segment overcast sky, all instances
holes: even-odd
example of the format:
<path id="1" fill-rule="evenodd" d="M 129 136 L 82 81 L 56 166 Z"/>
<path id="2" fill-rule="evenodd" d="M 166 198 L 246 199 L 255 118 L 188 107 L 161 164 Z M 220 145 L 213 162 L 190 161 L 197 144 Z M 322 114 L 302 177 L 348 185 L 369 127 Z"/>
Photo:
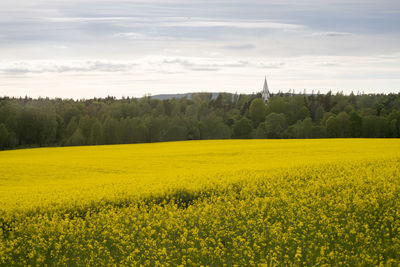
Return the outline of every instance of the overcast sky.
<path id="1" fill-rule="evenodd" d="M 113 96 L 141 96 L 145 94 L 176 93 L 202 91 L 218 91 L 248 93 L 260 91 L 266 74 L 271 92 L 294 90 L 343 91 L 347 93 L 353 91 L 396 93 L 400 91 L 400 0 L 286 0 L 272 1 L 250 0 L 147 0 L 139 1 L 117 0 L 0 0 L 0 95 L 15 96 L 82 98 Z"/>

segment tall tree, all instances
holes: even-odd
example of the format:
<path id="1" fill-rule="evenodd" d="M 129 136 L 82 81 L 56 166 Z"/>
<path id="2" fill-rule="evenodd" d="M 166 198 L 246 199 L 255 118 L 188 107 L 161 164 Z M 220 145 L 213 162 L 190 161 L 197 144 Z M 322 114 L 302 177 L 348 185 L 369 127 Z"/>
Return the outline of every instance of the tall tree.
<path id="1" fill-rule="evenodd" d="M 350 137 L 356 138 L 361 136 L 361 135 L 362 127 L 361 129 L 362 123 L 362 118 L 358 114 L 356 111 L 351 111 L 349 115 L 349 131 Z"/>
<path id="2" fill-rule="evenodd" d="M 102 126 L 98 120 L 96 118 L 92 124 L 90 134 L 90 144 L 95 145 L 99 145 L 104 143 L 103 137 L 103 133 Z"/>
<path id="3" fill-rule="evenodd" d="M 261 98 L 256 98 L 251 102 L 249 110 L 249 114 L 255 128 L 257 128 L 260 122 L 261 123 L 265 118 L 265 103 L 263 99 Z"/>
<path id="4" fill-rule="evenodd" d="M 9 134 L 8 130 L 4 124 L 2 123 L 0 123 L 0 149 L 4 149 L 7 145 L 8 137 L 9 139 Z"/>
<path id="5" fill-rule="evenodd" d="M 119 137 L 118 126 L 119 122 L 116 119 L 109 117 L 108 116 L 104 122 L 103 129 L 103 136 L 105 144 L 114 144 L 119 143 Z"/>

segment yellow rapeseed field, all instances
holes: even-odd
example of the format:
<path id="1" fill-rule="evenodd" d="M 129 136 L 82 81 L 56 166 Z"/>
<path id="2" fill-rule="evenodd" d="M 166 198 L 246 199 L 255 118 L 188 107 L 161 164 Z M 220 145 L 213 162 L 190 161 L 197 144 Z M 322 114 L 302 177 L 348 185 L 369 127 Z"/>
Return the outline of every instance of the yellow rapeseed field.
<path id="1" fill-rule="evenodd" d="M 66 266 L 85 265 L 205 266 L 260 265 L 400 265 L 400 139 L 321 139 L 316 140 L 232 140 L 194 141 L 144 144 L 30 149 L 0 152 L 0 265 Z"/>

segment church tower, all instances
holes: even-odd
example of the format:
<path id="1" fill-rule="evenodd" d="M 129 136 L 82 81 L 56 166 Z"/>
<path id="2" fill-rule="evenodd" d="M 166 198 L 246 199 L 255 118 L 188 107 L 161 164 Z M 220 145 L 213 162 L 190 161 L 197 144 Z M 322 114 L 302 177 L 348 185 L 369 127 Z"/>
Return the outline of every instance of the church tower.
<path id="1" fill-rule="evenodd" d="M 268 101 L 270 97 L 270 94 L 267 82 L 266 77 L 265 78 L 262 94 L 262 98 L 263 98 L 265 102 L 269 102 Z"/>

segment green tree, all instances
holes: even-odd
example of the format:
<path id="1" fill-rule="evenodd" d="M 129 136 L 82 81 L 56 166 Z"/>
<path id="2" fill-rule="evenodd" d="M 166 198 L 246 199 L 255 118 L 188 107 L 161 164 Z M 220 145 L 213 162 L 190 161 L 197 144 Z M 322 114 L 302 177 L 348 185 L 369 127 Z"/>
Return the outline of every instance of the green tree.
<path id="1" fill-rule="evenodd" d="M 158 142 L 163 141 L 163 138 L 167 130 L 168 121 L 167 121 L 166 117 L 162 116 L 158 116 L 160 117 L 148 117 L 146 121 L 147 134 L 147 141 L 150 142 Z"/>
<path id="2" fill-rule="evenodd" d="M 89 116 L 88 115 L 84 115 L 86 116 L 81 117 L 78 124 L 78 128 L 80 128 L 82 134 L 86 141 L 86 143 L 88 143 L 90 139 L 91 130 L 92 122 Z"/>
<path id="3" fill-rule="evenodd" d="M 187 140 L 187 128 L 183 126 L 177 125 L 172 125 L 168 130 L 164 138 L 165 141 L 172 141 Z"/>
<path id="4" fill-rule="evenodd" d="M 65 136 L 66 129 L 65 125 L 64 120 L 61 116 L 57 114 L 56 117 L 56 123 L 57 123 L 55 140 L 57 143 L 61 143 Z"/>
<path id="5" fill-rule="evenodd" d="M 67 137 L 73 136 L 72 135 L 78 127 L 78 118 L 76 117 L 72 117 L 69 122 L 66 129 L 66 133 Z"/>
<path id="6" fill-rule="evenodd" d="M 22 110 L 17 119 L 18 123 L 17 128 L 17 134 L 23 145 L 37 145 L 41 146 L 46 144 L 50 144 L 55 141 L 57 125 L 56 114 L 52 112 L 46 112 L 37 108 L 27 107 Z"/>
<path id="7" fill-rule="evenodd" d="M 349 115 L 349 129 L 350 137 L 356 138 L 361 137 L 362 127 L 362 118 L 358 114 L 356 111 L 351 111 Z"/>
<path id="8" fill-rule="evenodd" d="M 285 100 L 280 97 L 271 97 L 271 98 L 267 104 L 266 107 L 266 113 L 267 115 L 271 113 L 286 113 L 287 111 L 288 104 Z"/>
<path id="9" fill-rule="evenodd" d="M 389 127 L 390 137 L 400 137 L 400 110 L 394 109 L 393 109 L 391 113 L 389 115 L 387 119 L 389 124 Z"/>
<path id="10" fill-rule="evenodd" d="M 0 123 L 0 149 L 2 149 L 6 147 L 7 145 L 8 140 L 9 136 L 9 134 L 8 130 L 4 124 L 2 123 Z"/>
<path id="11" fill-rule="evenodd" d="M 109 117 L 107 117 L 103 125 L 103 136 L 105 144 L 117 144 L 119 141 L 119 137 L 118 128 L 119 124 L 117 120 L 113 118 Z"/>
<path id="12" fill-rule="evenodd" d="M 326 122 L 326 129 L 328 137 L 331 137 L 336 138 L 340 137 L 341 132 L 339 123 L 335 116 L 331 116 Z"/>
<path id="13" fill-rule="evenodd" d="M 201 139 L 226 139 L 231 137 L 231 131 L 229 127 L 225 124 L 223 122 L 222 118 L 218 116 L 213 112 L 201 121 L 199 126 L 200 130 L 200 135 Z"/>
<path id="14" fill-rule="evenodd" d="M 131 122 L 133 126 L 133 136 L 132 136 L 134 144 L 135 143 L 142 143 L 147 141 L 148 131 L 148 130 L 144 123 L 138 118 L 135 118 L 131 120 Z"/>
<path id="15" fill-rule="evenodd" d="M 120 138 L 120 142 L 124 144 L 128 144 L 133 143 L 133 138 L 134 126 L 132 122 L 132 119 L 126 118 L 122 119 L 121 118 L 119 125 Z"/>
<path id="16" fill-rule="evenodd" d="M 265 122 L 265 130 L 267 138 L 282 138 L 284 137 L 284 133 L 285 131 L 288 127 L 286 116 L 283 114 L 271 113 L 266 117 Z"/>
<path id="17" fill-rule="evenodd" d="M 73 134 L 69 139 L 67 143 L 67 145 L 74 146 L 79 146 L 86 145 L 86 140 L 82 133 L 80 128 L 77 128 Z"/>
<path id="18" fill-rule="evenodd" d="M 350 135 L 350 126 L 349 117 L 346 112 L 342 111 L 344 112 L 340 112 L 336 117 L 337 122 L 339 126 L 339 136 L 337 136 L 343 138 L 345 137 L 349 137 Z"/>
<path id="19" fill-rule="evenodd" d="M 252 134 L 253 130 L 252 122 L 248 119 L 244 117 L 238 121 L 237 120 L 233 126 L 233 136 L 234 138 L 245 139 L 252 138 Z"/>
<path id="20" fill-rule="evenodd" d="M 100 123 L 96 118 L 92 124 L 90 134 L 90 144 L 95 145 L 100 145 L 104 143 L 103 138 L 103 131 L 101 123 Z"/>
<path id="21" fill-rule="evenodd" d="M 267 135 L 265 127 L 265 122 L 261 122 L 263 123 L 260 123 L 256 130 L 255 137 L 255 138 L 260 139 L 268 138 L 267 137 Z"/>
<path id="22" fill-rule="evenodd" d="M 388 131 L 387 122 L 385 118 L 376 116 L 374 115 L 370 115 L 362 118 L 362 135 L 363 137 L 374 138 L 379 138 L 386 137 Z"/>
<path id="23" fill-rule="evenodd" d="M 308 117 L 301 121 L 297 121 L 296 124 L 292 125 L 289 130 L 290 134 L 293 138 L 312 138 L 313 136 L 313 126 L 312 119 L 309 117 Z"/>
<path id="24" fill-rule="evenodd" d="M 319 124 L 323 117 L 324 111 L 323 107 L 321 105 L 317 107 L 315 111 L 314 118 L 314 122 L 318 124 Z"/>
<path id="25" fill-rule="evenodd" d="M 265 104 L 264 100 L 260 98 L 256 98 L 251 102 L 249 110 L 249 114 L 254 126 L 257 127 L 258 127 L 259 123 L 261 123 L 265 118 Z"/>

